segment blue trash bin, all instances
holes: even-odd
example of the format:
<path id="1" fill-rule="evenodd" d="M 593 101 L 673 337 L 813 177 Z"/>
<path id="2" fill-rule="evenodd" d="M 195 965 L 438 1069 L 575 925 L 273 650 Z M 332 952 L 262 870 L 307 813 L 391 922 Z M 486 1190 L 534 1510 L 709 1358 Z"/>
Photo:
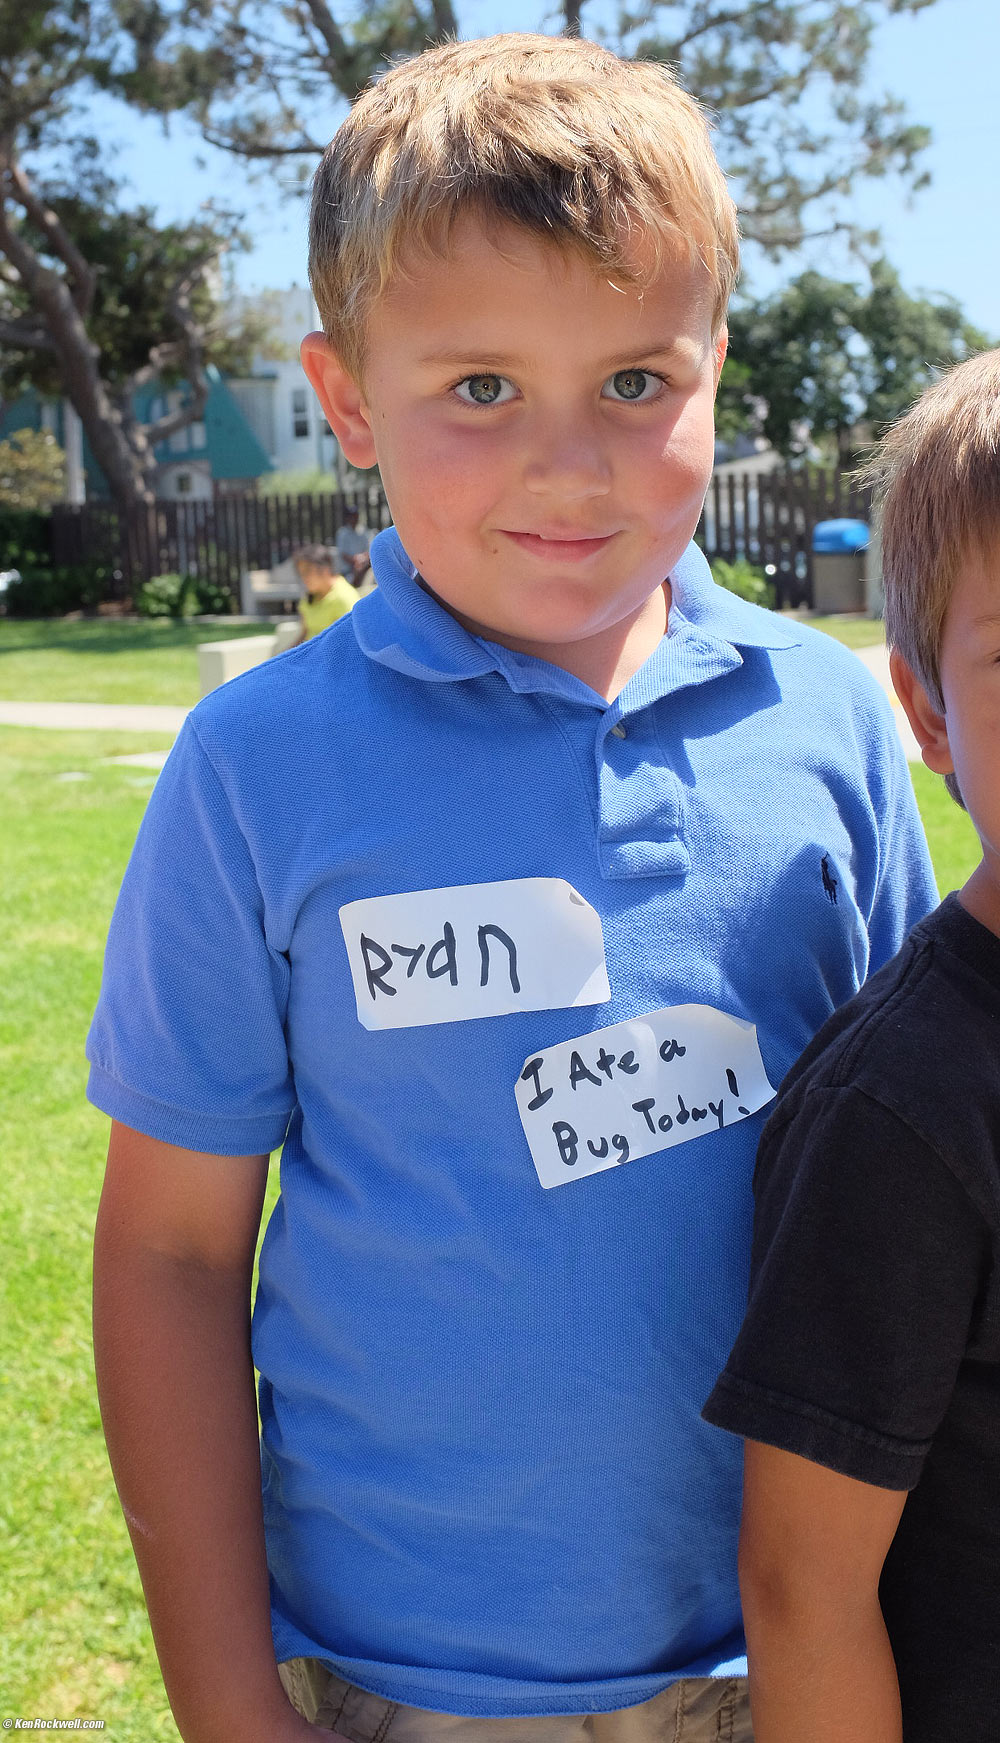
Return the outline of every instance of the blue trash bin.
<path id="1" fill-rule="evenodd" d="M 865 555 L 869 542 L 869 527 L 864 521 L 842 518 L 818 522 L 813 529 L 813 608 L 820 613 L 859 612 L 865 610 Z"/>

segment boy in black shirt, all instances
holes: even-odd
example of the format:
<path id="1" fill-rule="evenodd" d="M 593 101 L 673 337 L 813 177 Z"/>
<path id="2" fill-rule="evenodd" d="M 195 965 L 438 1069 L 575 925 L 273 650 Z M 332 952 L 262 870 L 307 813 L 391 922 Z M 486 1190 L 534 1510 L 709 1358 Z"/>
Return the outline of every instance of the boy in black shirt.
<path id="1" fill-rule="evenodd" d="M 1000 1736 L 1000 350 L 959 365 L 933 387 L 889 434 L 872 469 L 882 494 L 886 619 L 894 683 L 927 762 L 968 810 L 982 843 L 983 859 L 964 888 L 915 929 L 900 954 L 825 1025 L 784 1083 L 758 1152 L 752 1293 L 744 1327 L 704 1413 L 710 1421 L 747 1437 L 741 1563 L 755 1743 L 995 1743 Z"/>

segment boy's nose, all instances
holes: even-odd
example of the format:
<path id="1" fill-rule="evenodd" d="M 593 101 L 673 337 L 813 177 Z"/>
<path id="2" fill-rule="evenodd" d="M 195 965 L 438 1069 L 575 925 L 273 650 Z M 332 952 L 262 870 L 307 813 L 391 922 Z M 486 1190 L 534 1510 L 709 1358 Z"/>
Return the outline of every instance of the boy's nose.
<path id="1" fill-rule="evenodd" d="M 557 496 L 570 500 L 606 495 L 611 490 L 611 469 L 605 449 L 597 434 L 578 425 L 541 431 L 525 464 L 524 480 L 527 490 L 536 495 Z"/>

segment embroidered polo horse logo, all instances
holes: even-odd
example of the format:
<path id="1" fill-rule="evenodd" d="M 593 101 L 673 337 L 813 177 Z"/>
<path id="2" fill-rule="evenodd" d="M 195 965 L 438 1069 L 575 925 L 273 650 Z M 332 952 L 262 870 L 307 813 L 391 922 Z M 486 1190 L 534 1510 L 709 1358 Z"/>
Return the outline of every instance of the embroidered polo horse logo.
<path id="1" fill-rule="evenodd" d="M 838 881 L 831 874 L 828 856 L 824 855 L 821 862 L 822 877 L 824 890 L 830 902 L 836 906 L 838 899 L 837 893 L 838 887 Z"/>

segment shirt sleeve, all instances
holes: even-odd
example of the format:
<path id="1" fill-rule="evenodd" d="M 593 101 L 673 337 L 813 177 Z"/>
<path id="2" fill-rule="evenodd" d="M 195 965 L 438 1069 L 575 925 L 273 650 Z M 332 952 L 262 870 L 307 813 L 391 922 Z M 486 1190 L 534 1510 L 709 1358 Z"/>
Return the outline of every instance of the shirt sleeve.
<path id="1" fill-rule="evenodd" d="M 764 1138 L 755 1181 L 756 1211 L 749 1306 L 743 1328 L 703 1414 L 710 1423 L 812 1460 L 863 1482 L 891 1489 L 913 1488 L 952 1395 L 990 1262 L 991 1246 L 986 1224 L 946 1165 L 893 1113 L 854 1088 L 811 1091 L 792 1120 Z"/>
<path id="2" fill-rule="evenodd" d="M 267 942 L 265 906 L 249 847 L 218 776 L 188 720 L 151 795 L 111 921 L 100 998 L 88 1039 L 89 1099 L 113 1118 L 162 1141 L 215 1154 L 257 1154 L 279 1146 L 296 1098 L 283 1034 L 289 975 L 287 958 Z"/>

